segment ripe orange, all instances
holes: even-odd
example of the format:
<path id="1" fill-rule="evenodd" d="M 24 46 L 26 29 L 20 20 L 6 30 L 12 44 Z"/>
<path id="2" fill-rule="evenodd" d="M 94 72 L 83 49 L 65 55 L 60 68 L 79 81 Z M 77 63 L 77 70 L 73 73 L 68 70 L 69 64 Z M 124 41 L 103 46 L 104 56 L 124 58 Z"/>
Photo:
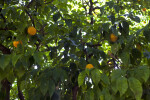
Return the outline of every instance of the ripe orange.
<path id="1" fill-rule="evenodd" d="M 143 8 L 143 11 L 146 11 L 146 8 Z"/>
<path id="2" fill-rule="evenodd" d="M 13 41 L 13 46 L 17 48 L 17 45 L 21 43 L 22 45 L 22 41 Z"/>
<path id="3" fill-rule="evenodd" d="M 29 35 L 35 35 L 36 33 L 36 29 L 32 26 L 28 27 L 28 30 L 27 31 Z"/>
<path id="4" fill-rule="evenodd" d="M 95 67 L 91 64 L 87 64 L 86 67 L 86 69 L 90 69 Z"/>
<path id="5" fill-rule="evenodd" d="M 143 22 L 146 23 L 146 21 Z"/>
<path id="6" fill-rule="evenodd" d="M 118 38 L 117 36 L 112 33 L 110 35 L 110 39 L 112 42 L 116 42 Z"/>

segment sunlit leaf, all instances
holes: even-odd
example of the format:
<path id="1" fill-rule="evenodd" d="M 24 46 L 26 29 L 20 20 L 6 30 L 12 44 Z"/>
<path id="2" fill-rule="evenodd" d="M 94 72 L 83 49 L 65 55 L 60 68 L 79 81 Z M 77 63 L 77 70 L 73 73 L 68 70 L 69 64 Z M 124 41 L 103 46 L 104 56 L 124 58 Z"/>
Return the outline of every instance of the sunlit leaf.
<path id="1" fill-rule="evenodd" d="M 95 68 L 95 70 L 94 68 L 91 72 L 92 79 L 95 85 L 97 85 L 99 83 L 101 76 L 100 71 L 99 70 Z"/>
<path id="2" fill-rule="evenodd" d="M 84 81 L 85 81 L 86 73 L 87 72 L 83 71 L 79 74 L 78 79 L 78 84 L 79 86 L 83 85 Z"/>

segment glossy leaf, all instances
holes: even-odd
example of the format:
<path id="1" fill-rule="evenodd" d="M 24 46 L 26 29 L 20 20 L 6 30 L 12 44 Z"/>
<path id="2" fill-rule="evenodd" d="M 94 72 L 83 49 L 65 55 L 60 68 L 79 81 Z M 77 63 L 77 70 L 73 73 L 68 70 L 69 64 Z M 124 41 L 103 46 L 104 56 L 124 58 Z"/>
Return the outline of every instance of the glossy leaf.
<path id="1" fill-rule="evenodd" d="M 97 85 L 99 83 L 101 76 L 99 69 L 96 69 L 96 68 L 92 70 L 91 73 L 92 79 L 95 85 Z"/>
<path id="2" fill-rule="evenodd" d="M 79 86 L 83 85 L 85 80 L 86 74 L 85 70 L 84 72 L 83 70 L 80 74 L 79 72 L 78 80 L 78 84 Z"/>

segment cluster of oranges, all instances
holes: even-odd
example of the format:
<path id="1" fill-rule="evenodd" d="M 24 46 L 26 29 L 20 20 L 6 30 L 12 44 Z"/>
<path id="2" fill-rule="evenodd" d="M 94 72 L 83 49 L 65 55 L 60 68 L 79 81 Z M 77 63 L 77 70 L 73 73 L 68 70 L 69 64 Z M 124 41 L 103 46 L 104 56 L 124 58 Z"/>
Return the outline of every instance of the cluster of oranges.
<path id="1" fill-rule="evenodd" d="M 29 28 L 28 26 L 27 33 L 32 36 L 36 34 L 36 30 L 35 27 L 31 26 Z M 18 41 L 13 41 L 13 46 L 17 48 L 18 43 L 19 44 L 22 44 L 22 41 L 20 40 Z"/>

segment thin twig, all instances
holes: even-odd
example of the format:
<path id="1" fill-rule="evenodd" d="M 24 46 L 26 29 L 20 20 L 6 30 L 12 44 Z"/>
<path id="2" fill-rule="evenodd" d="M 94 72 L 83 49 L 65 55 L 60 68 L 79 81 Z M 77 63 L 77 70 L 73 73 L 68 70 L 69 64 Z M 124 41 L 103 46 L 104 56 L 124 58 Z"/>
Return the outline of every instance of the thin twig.
<path id="1" fill-rule="evenodd" d="M 28 11 L 25 9 L 25 11 L 30 18 L 33 25 L 35 28 L 34 20 Z"/>

